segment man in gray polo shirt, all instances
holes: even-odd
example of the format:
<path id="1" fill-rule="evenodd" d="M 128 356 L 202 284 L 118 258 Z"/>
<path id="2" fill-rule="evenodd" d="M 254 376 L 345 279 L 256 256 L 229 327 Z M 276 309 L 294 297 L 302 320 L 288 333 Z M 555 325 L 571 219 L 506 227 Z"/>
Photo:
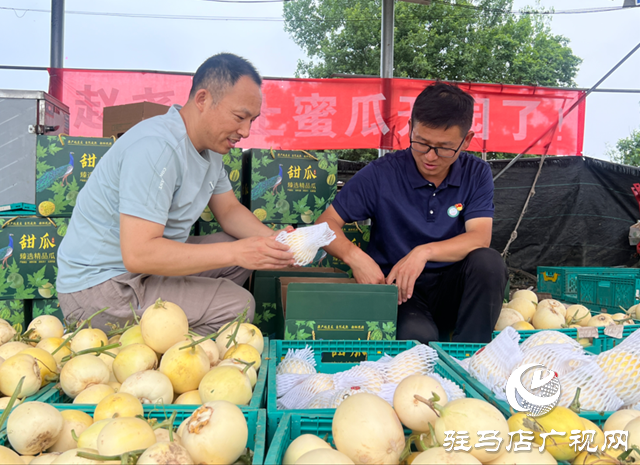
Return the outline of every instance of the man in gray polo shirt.
<path id="1" fill-rule="evenodd" d="M 159 298 L 176 303 L 186 312 L 191 329 L 200 334 L 212 333 L 249 306 L 249 317 L 254 318 L 254 299 L 242 286 L 252 269 L 277 269 L 294 264 L 293 255 L 286 246 L 275 241 L 274 232 L 262 223 L 235 198 L 221 158 L 242 139 L 249 136 L 251 123 L 259 116 L 262 99 L 260 75 L 248 61 L 231 54 L 220 54 L 207 59 L 196 72 L 187 103 L 182 107 L 174 105 L 167 114 L 143 121 L 124 134 L 103 157 L 78 196 L 67 233 L 59 248 L 57 288 L 62 312 L 69 319 L 84 319 L 104 307 L 110 308 L 93 320 L 93 326 L 104 328 L 106 322 L 122 324 L 131 317 L 130 303 L 138 314 Z M 208 204 L 225 233 L 189 238 L 190 228 Z"/>

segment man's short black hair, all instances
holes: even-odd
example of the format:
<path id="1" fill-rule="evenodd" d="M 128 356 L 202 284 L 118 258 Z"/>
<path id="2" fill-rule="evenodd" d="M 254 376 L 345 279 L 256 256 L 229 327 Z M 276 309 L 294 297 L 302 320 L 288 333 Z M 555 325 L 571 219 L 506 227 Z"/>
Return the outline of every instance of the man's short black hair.
<path id="1" fill-rule="evenodd" d="M 459 127 L 463 136 L 470 130 L 473 118 L 474 102 L 473 97 L 456 86 L 447 83 L 437 82 L 426 87 L 419 95 L 416 99 L 413 107 L 411 116 L 412 124 L 420 123 L 430 128 L 437 129 L 441 128 L 446 129 L 455 126 Z"/>
<path id="2" fill-rule="evenodd" d="M 263 81 L 254 66 L 249 62 L 243 58 L 233 54 L 225 53 L 221 53 L 208 58 L 197 70 L 193 78 L 192 86 L 189 95 L 189 99 L 193 98 L 199 89 L 203 88 L 209 91 L 212 95 L 215 103 L 218 103 L 229 88 L 233 87 L 242 76 L 249 76 L 259 87 Z"/>

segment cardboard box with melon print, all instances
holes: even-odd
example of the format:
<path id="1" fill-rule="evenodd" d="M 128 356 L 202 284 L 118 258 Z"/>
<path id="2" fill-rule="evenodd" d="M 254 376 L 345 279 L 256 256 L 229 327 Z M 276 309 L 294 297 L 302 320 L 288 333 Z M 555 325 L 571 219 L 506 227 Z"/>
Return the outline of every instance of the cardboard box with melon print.
<path id="1" fill-rule="evenodd" d="M 85 185 L 99 161 L 113 144 L 114 140 L 110 138 L 73 137 L 64 135 L 52 136 L 40 135 L 37 140 L 36 157 L 36 200 L 37 214 L 44 217 L 70 217 L 75 204 L 78 193 Z"/>
<path id="2" fill-rule="evenodd" d="M 358 284 L 354 279 L 337 279 L 329 277 L 278 277 L 276 314 L 277 320 L 277 338 L 288 340 L 395 340 L 397 319 L 397 287 L 393 285 Z"/>
<path id="3" fill-rule="evenodd" d="M 331 203 L 336 193 L 336 179 L 338 168 L 338 158 L 336 153 L 328 151 L 324 152 L 309 151 L 292 151 L 265 149 L 251 149 L 243 152 L 243 178 L 242 195 L 243 203 L 264 223 L 305 225 L 313 223 Z"/>
<path id="4" fill-rule="evenodd" d="M 228 175 L 232 190 L 237 199 L 241 201 L 241 186 L 243 166 L 242 165 L 242 150 L 234 148 L 227 154 L 223 155 L 223 159 L 224 167 Z M 208 206 L 206 206 L 198 221 L 198 228 L 197 235 L 207 235 L 222 231 L 221 227 L 214 217 Z"/>
<path id="5" fill-rule="evenodd" d="M 0 217 L 0 260 L 2 264 L 0 268 L 0 299 L 51 299 L 57 297 L 55 286 L 57 275 L 57 252 L 61 241 L 66 234 L 69 218 L 43 218 L 30 216 L 28 217 Z"/>

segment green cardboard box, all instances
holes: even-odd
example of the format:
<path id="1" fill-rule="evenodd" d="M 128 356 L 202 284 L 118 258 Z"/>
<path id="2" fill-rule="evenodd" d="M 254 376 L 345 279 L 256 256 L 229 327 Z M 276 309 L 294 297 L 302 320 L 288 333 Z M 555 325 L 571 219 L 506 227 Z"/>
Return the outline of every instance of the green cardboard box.
<path id="1" fill-rule="evenodd" d="M 37 142 L 36 191 L 36 199 L 37 211 L 40 216 L 63 217 L 70 217 L 79 191 L 86 183 L 98 162 L 115 141 L 111 138 L 95 138 L 39 135 Z"/>
<path id="2" fill-rule="evenodd" d="M 254 324 L 260 328 L 264 335 L 271 337 L 276 335 L 278 328 L 278 321 L 276 317 L 276 313 L 277 291 L 276 286 L 278 286 L 277 279 L 280 277 L 299 277 L 303 276 L 314 277 L 325 277 L 329 275 L 334 278 L 347 279 L 348 275 L 342 271 L 329 268 L 311 268 L 289 267 L 280 270 L 268 271 L 255 271 L 251 277 L 249 290 L 253 294 L 256 306 L 255 311 Z"/>
<path id="3" fill-rule="evenodd" d="M 0 270 L 0 299 L 50 299 L 57 296 L 55 286 L 57 274 L 57 251 L 60 243 L 67 230 L 69 218 L 42 218 L 33 217 L 0 218 L 0 259 L 2 266 Z"/>
<path id="4" fill-rule="evenodd" d="M 39 316 L 44 315 L 52 315 L 57 317 L 60 321 L 64 322 L 64 316 L 60 308 L 59 304 L 58 299 L 49 299 L 45 300 L 32 300 L 32 316 L 34 319 Z"/>
<path id="5" fill-rule="evenodd" d="M 397 316 L 397 286 L 391 285 L 357 284 L 354 279 L 343 280 L 328 278 L 287 277 L 278 279 L 277 296 L 278 337 L 287 340 L 313 339 L 318 340 L 395 340 Z"/>
<path id="6" fill-rule="evenodd" d="M 243 153 L 243 179 L 242 196 L 243 202 L 262 222 L 286 224 L 312 224 L 331 203 L 336 193 L 337 155 L 333 152 L 315 152 L 251 149 Z"/>
<path id="7" fill-rule="evenodd" d="M 13 299 L 11 300 L 0 300 L 0 319 L 7 321 L 11 326 L 20 325 L 23 331 L 26 329 L 27 324 L 26 322 L 24 301 L 19 299 Z"/>

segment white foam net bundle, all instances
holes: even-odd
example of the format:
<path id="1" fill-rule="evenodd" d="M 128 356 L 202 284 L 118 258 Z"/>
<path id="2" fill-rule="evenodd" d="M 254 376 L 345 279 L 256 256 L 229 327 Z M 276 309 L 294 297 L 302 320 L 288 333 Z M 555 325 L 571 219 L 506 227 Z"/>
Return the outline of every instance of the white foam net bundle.
<path id="1" fill-rule="evenodd" d="M 581 389 L 579 399 L 581 409 L 586 410 L 606 411 L 611 410 L 617 410 L 621 408 L 624 402 L 616 395 L 616 391 L 603 371 L 594 360 L 583 364 L 574 370 L 564 375 L 560 375 L 559 379 L 561 387 L 561 396 L 558 405 L 566 407 L 569 407 L 575 396 L 578 387 Z"/>
<path id="2" fill-rule="evenodd" d="M 301 409 L 306 408 L 315 395 L 321 392 L 335 390 L 335 386 L 333 380 L 333 375 L 329 374 L 317 373 L 310 376 L 298 385 L 289 390 L 285 395 L 277 399 L 277 409 Z"/>
<path id="3" fill-rule="evenodd" d="M 636 348 L 640 346 L 640 328 L 632 333 L 619 344 L 615 347 L 620 350 L 621 348 L 626 349 L 631 347 Z"/>
<path id="4" fill-rule="evenodd" d="M 519 333 L 512 327 L 507 327 L 499 333 L 497 337 L 477 352 L 470 358 L 469 365 L 469 373 L 496 394 L 504 397 L 504 387 L 513 370 L 522 360 L 523 355 L 518 344 L 520 337 Z"/>
<path id="5" fill-rule="evenodd" d="M 640 402 L 640 333 L 636 331 L 620 344 L 614 348 L 598 355 L 596 359 L 598 365 L 602 370 L 608 380 L 615 390 L 617 396 L 623 400 L 625 406 L 630 406 Z M 639 336 L 635 336 L 637 332 Z M 633 337 L 631 341 L 628 340 Z"/>
<path id="6" fill-rule="evenodd" d="M 459 360 L 455 358 L 452 359 L 457 362 L 464 370 L 468 372 L 469 370 L 469 365 L 471 360 L 472 359 L 468 358 L 461 360 Z"/>
<path id="7" fill-rule="evenodd" d="M 303 349 L 289 349 L 285 357 L 277 367 L 276 372 L 278 375 L 287 373 L 290 374 L 315 374 L 316 372 L 315 365 L 316 367 L 316 362 L 314 358 L 314 351 L 309 347 L 307 346 Z"/>
<path id="8" fill-rule="evenodd" d="M 335 233 L 331 230 L 326 222 L 315 225 L 297 229 L 290 233 L 283 231 L 276 236 L 276 241 L 290 246 L 290 250 L 294 255 L 295 261 L 294 265 L 305 266 L 313 262 L 319 248 L 329 245 L 335 238 Z"/>
<path id="9" fill-rule="evenodd" d="M 369 392 L 364 389 L 355 388 L 353 389 L 337 389 L 320 393 L 315 396 L 309 402 L 305 408 L 311 409 L 326 408 L 336 408 L 345 400 L 349 397 L 361 393 Z"/>
<path id="10" fill-rule="evenodd" d="M 383 385 L 380 391 L 375 393 L 380 397 L 387 402 L 393 407 L 393 400 L 395 392 L 399 384 L 393 383 L 388 383 Z"/>
<path id="11" fill-rule="evenodd" d="M 448 398 L 448 402 L 458 399 L 462 398 L 466 398 L 466 394 L 464 392 L 457 384 L 452 381 L 445 378 L 436 373 L 432 373 L 427 375 L 438 381 L 445 391 Z"/>
<path id="12" fill-rule="evenodd" d="M 358 365 L 348 370 L 334 374 L 334 382 L 337 389 L 346 389 L 355 386 L 365 389 L 371 392 L 377 393 L 381 391 L 382 386 L 386 381 L 384 374 L 381 370 L 373 365 Z"/>
<path id="13" fill-rule="evenodd" d="M 367 366 L 372 366 L 379 369 L 384 375 L 387 383 L 398 383 L 408 376 L 419 374 L 425 375 L 433 372 L 438 358 L 437 351 L 426 345 L 422 344 L 402 352 L 394 357 L 384 357 L 377 361 L 373 362 L 363 362 L 362 365 Z"/>
<path id="14" fill-rule="evenodd" d="M 560 344 L 547 344 L 535 346 L 523 351 L 523 356 L 521 361 L 516 367 L 532 363 L 540 364 L 560 375 L 562 375 L 574 370 L 584 363 L 592 361 L 594 357 L 582 351 L 575 351 L 571 345 L 562 343 Z M 527 376 L 533 376 L 533 371 L 529 370 L 522 379 L 525 380 Z"/>
<path id="15" fill-rule="evenodd" d="M 313 376 L 310 374 L 296 374 L 285 373 L 276 375 L 276 389 L 277 397 L 281 397 L 294 387 L 302 382 L 310 376 Z"/>
<path id="16" fill-rule="evenodd" d="M 527 338 L 520 346 L 521 351 L 527 351 L 527 350 L 537 346 L 549 344 L 565 344 L 570 347 L 579 352 L 583 352 L 584 351 L 580 343 L 567 335 L 558 331 L 541 331 Z"/>

